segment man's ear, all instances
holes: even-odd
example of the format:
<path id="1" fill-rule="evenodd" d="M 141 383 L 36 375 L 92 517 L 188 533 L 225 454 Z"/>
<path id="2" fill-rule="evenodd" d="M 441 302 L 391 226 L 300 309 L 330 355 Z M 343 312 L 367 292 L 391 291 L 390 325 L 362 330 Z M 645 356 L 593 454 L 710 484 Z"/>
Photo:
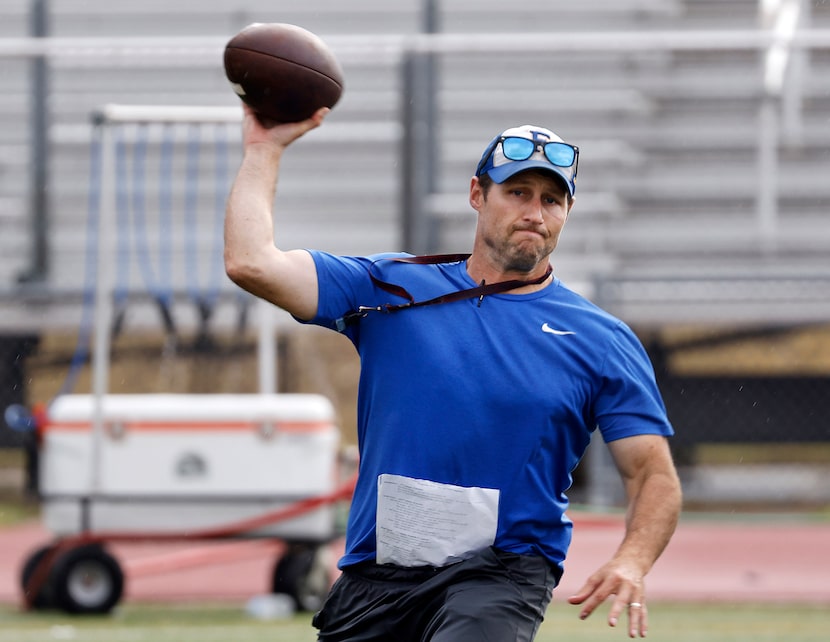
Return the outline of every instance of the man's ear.
<path id="1" fill-rule="evenodd" d="M 576 202 L 576 198 L 575 196 L 572 196 L 568 197 L 568 216 L 570 216 L 575 202 Z"/>
<path id="2" fill-rule="evenodd" d="M 575 198 L 574 196 L 570 196 L 568 200 L 569 200 L 568 207 L 568 212 L 566 218 L 569 217 L 571 211 L 573 207 L 575 202 Z"/>
<path id="3" fill-rule="evenodd" d="M 472 208 L 478 212 L 480 210 L 485 199 L 483 190 L 480 184 L 478 177 L 473 176 L 471 180 L 470 187 L 469 202 Z"/>

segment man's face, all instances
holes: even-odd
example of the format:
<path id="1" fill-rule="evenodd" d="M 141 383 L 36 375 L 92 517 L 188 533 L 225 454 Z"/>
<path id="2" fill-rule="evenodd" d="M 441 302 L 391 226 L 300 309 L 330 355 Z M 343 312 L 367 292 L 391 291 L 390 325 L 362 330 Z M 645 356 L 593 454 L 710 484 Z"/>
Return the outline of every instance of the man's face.
<path id="1" fill-rule="evenodd" d="M 472 179 L 469 203 L 479 214 L 475 243 L 475 249 L 486 253 L 492 263 L 501 267 L 504 272 L 530 273 L 541 263 L 547 264 L 548 257 L 555 248 L 573 202 L 562 182 L 547 172 L 539 170 L 528 170 L 517 174 L 501 184 L 493 183 L 485 195 L 477 178 Z"/>

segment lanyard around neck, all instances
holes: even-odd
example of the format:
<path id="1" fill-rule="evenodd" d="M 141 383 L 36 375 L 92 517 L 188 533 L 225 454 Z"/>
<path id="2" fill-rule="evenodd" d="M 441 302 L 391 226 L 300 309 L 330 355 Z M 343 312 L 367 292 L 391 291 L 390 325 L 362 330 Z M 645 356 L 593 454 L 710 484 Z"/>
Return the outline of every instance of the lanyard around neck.
<path id="1" fill-rule="evenodd" d="M 447 303 L 477 297 L 481 299 L 485 296 L 501 293 L 529 285 L 536 285 L 545 281 L 553 271 L 550 265 L 542 276 L 535 279 L 525 280 L 516 279 L 487 284 L 483 283 L 475 287 L 451 292 L 426 300 L 418 301 L 402 286 L 384 281 L 376 276 L 373 269 L 376 263 L 383 261 L 427 265 L 465 261 L 471 254 L 443 254 L 406 257 L 395 257 L 379 259 L 372 262 L 368 269 L 370 278 L 377 287 L 393 295 L 406 299 L 407 303 L 397 304 L 384 304 L 377 306 L 361 306 L 356 310 L 347 313 L 336 321 L 337 330 L 341 332 L 348 326 L 356 323 L 370 312 L 381 312 L 390 313 L 410 308 Z"/>

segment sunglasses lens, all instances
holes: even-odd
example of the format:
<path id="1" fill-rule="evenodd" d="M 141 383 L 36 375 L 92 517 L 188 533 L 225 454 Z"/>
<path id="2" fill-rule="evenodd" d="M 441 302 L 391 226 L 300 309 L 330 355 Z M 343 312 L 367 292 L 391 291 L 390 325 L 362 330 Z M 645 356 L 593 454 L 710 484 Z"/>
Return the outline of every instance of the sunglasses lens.
<path id="1" fill-rule="evenodd" d="M 507 137 L 502 142 L 502 147 L 505 157 L 514 161 L 519 161 L 528 159 L 533 153 L 535 149 L 535 143 L 528 139 L 516 137 Z"/>
<path id="2" fill-rule="evenodd" d="M 573 147 L 563 143 L 553 142 L 545 145 L 544 151 L 546 156 L 551 163 L 560 167 L 569 167 L 574 163 L 575 157 L 575 151 Z"/>

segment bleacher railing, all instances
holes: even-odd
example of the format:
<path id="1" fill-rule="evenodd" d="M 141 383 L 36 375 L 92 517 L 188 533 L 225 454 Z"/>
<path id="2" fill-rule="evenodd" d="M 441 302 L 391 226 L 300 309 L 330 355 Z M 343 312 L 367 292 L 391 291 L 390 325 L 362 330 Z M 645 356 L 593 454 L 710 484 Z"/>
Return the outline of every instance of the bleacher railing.
<path id="1" fill-rule="evenodd" d="M 441 160 L 435 161 L 437 150 L 429 145 L 440 122 L 442 105 L 435 92 L 424 91 L 423 65 L 438 56 L 504 53 L 518 54 L 670 52 L 757 52 L 767 66 L 758 89 L 758 119 L 755 228 L 746 232 L 758 239 L 758 250 L 775 252 L 780 229 L 778 205 L 779 141 L 782 134 L 802 131 L 801 115 L 804 55 L 830 50 L 830 29 L 802 29 L 773 20 L 763 29 L 740 31 L 654 31 L 615 33 L 525 33 L 519 38 L 511 34 L 423 34 L 379 36 L 343 35 L 325 36 L 338 57 L 347 65 L 401 65 L 402 106 L 400 119 L 401 167 L 426 169 L 401 172 L 401 246 L 416 253 L 440 249 L 441 239 L 436 236 L 436 220 L 454 214 L 441 194 L 436 192 L 434 175 L 440 171 Z M 219 68 L 226 37 L 166 37 L 70 38 L 53 37 L 47 38 L 9 38 L 0 40 L 0 59 L 43 59 L 61 68 L 82 67 L 128 68 L 140 59 L 141 66 Z M 604 280 L 595 291 L 605 295 L 609 306 L 624 305 L 625 283 L 603 288 Z M 812 306 L 810 318 L 827 314 L 826 306 Z M 649 302 L 648 313 L 661 317 L 653 302 Z M 640 312 L 629 307 L 628 313 L 634 317 Z M 42 228 L 32 234 L 46 233 Z M 428 117 L 437 113 L 437 121 Z"/>

